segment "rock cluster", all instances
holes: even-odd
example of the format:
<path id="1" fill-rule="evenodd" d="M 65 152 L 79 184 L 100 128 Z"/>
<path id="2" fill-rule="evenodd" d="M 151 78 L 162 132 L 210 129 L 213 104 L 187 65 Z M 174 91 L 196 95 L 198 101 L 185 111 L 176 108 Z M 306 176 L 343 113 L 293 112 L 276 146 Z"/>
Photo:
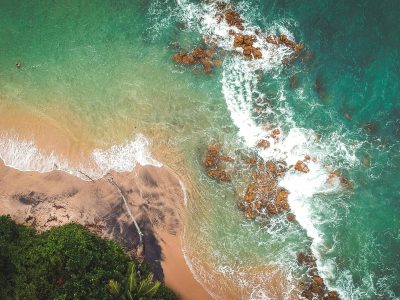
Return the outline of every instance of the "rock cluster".
<path id="1" fill-rule="evenodd" d="M 222 147 L 218 144 L 214 145 L 208 145 L 206 156 L 203 164 L 206 170 L 208 176 L 213 179 L 220 181 L 231 181 L 231 175 L 223 168 L 222 161 L 231 162 L 234 160 L 227 155 L 221 155 Z"/>
<path id="2" fill-rule="evenodd" d="M 239 29 L 240 30 L 244 30 L 243 20 L 242 19 L 239 13 L 234 10 L 233 5 L 232 3 L 227 3 L 219 1 L 215 3 L 216 7 L 216 8 L 221 12 L 217 13 L 216 17 L 220 22 L 224 18 L 226 22 L 229 26 L 233 26 Z"/>
<path id="3" fill-rule="evenodd" d="M 270 43 L 278 45 L 284 45 L 294 51 L 294 54 L 290 58 L 295 59 L 305 46 L 302 44 L 298 44 L 290 39 L 285 35 L 275 35 L 267 36 L 265 41 L 262 34 L 259 30 L 254 30 L 254 35 L 241 34 L 237 32 L 245 31 L 244 22 L 239 13 L 235 10 L 232 2 L 228 3 L 219 1 L 215 1 L 215 6 L 217 10 L 215 17 L 218 23 L 222 22 L 224 20 L 230 27 L 228 34 L 234 37 L 233 46 L 235 48 L 242 48 L 243 54 L 247 60 L 258 59 L 264 58 L 263 57 L 262 51 L 253 45 L 256 41 L 260 44 Z M 195 48 L 192 53 L 185 51 L 181 51 L 173 56 L 174 61 L 186 65 L 190 65 L 198 63 L 202 63 L 205 73 L 211 73 L 213 66 L 219 65 L 221 61 L 212 61 L 212 51 L 199 48 Z M 214 44 L 213 37 L 204 37 L 205 42 L 210 45 Z M 289 61 L 289 58 L 285 58 L 284 61 Z M 214 46 L 218 47 L 217 42 Z"/>
<path id="4" fill-rule="evenodd" d="M 274 142 L 278 142 L 280 134 L 280 129 L 278 128 L 276 128 L 272 130 L 271 129 L 270 134 L 266 135 L 264 138 L 259 140 L 256 145 L 258 148 L 265 149 L 269 148 L 271 144 L 270 145 L 270 141 L 267 139 L 272 139 L 276 141 Z M 267 129 L 269 129 L 268 127 Z"/>
<path id="5" fill-rule="evenodd" d="M 260 161 L 257 165 L 257 170 L 252 173 L 252 181 L 248 185 L 245 194 L 239 203 L 240 209 L 244 211 L 246 217 L 252 219 L 260 215 L 267 216 L 272 216 L 280 213 L 289 211 L 288 196 L 288 190 L 278 186 L 278 178 L 286 172 L 285 166 L 271 161 L 264 163 Z M 294 221 L 294 215 L 290 217 Z"/>
<path id="6" fill-rule="evenodd" d="M 257 48 L 253 46 L 254 42 L 256 41 L 256 37 L 254 36 L 249 35 L 235 34 L 234 37 L 234 45 L 232 45 L 236 48 L 240 48 L 239 47 L 243 49 L 243 55 L 248 59 L 253 59 L 251 58 L 257 59 L 261 59 L 262 57 L 262 52 Z"/>
<path id="7" fill-rule="evenodd" d="M 307 282 L 300 282 L 303 290 L 301 296 L 309 300 L 317 299 L 326 300 L 340 300 L 339 294 L 335 291 L 328 291 L 326 286 L 322 277 L 319 276 L 316 267 L 316 258 L 312 255 L 300 252 L 297 256 L 297 261 L 299 265 L 305 265 L 308 269 L 308 278 Z"/>
<path id="8" fill-rule="evenodd" d="M 214 65 L 219 65 L 219 61 L 217 60 L 213 61 L 212 59 L 213 53 L 210 49 L 205 49 L 198 47 L 197 47 L 191 53 L 182 50 L 173 56 L 173 60 L 177 63 L 180 63 L 186 65 L 190 65 L 194 64 L 199 63 L 203 65 L 204 72 L 208 74 L 211 73 L 212 69 Z"/>
<path id="9" fill-rule="evenodd" d="M 259 148 L 266 149 L 270 147 L 270 142 L 267 140 L 261 139 L 263 140 L 258 141 L 257 146 Z"/>
<path id="10" fill-rule="evenodd" d="M 333 182 L 338 179 L 340 184 L 345 188 L 350 189 L 354 188 L 353 187 L 353 185 L 351 181 L 339 171 L 337 169 L 329 174 L 327 181 L 327 183 L 331 184 L 335 183 Z"/>
<path id="11" fill-rule="evenodd" d="M 271 35 L 266 37 L 266 42 L 272 44 L 279 45 L 283 45 L 291 49 L 297 54 L 299 54 L 304 48 L 304 44 L 298 44 L 295 42 L 289 39 L 286 35 L 282 34 L 283 35 Z"/>

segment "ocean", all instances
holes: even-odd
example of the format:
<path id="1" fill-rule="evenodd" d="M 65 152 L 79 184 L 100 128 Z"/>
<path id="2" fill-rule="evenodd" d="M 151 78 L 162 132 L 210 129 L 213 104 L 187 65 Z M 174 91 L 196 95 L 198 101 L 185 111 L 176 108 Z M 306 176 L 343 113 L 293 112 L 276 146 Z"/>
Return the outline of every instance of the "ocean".
<path id="1" fill-rule="evenodd" d="M 183 0 L 129 1 L 18 1 L 0 0 L 0 113 L 0 157 L 9 165 L 22 170 L 48 171 L 58 167 L 79 176 L 79 169 L 98 178 L 111 169 L 119 171 L 131 170 L 136 163 L 168 166 L 181 177 L 188 194 L 184 247 L 185 256 L 195 277 L 215 298 L 262 299 L 296 299 L 300 282 L 307 279 L 307 271 L 297 263 L 298 252 L 313 253 L 319 271 L 329 289 L 338 291 L 342 299 L 399 299 L 400 295 L 400 109 L 400 24 L 397 19 L 400 1 L 336 1 L 252 0 L 235 2 L 235 10 L 240 14 L 247 34 L 287 35 L 290 39 L 306 45 L 301 55 L 287 64 L 284 60 L 293 53 L 288 47 L 258 44 L 264 57 L 259 60 L 246 60 L 234 46 L 226 22 L 218 22 L 216 5 L 212 2 Z M 308 163 L 309 173 L 288 170 L 278 184 L 288 190 L 290 209 L 298 222 L 289 222 L 285 214 L 249 219 L 238 208 L 237 201 L 244 195 L 251 171 L 242 161 L 242 157 L 256 155 L 264 160 L 284 161 L 291 166 L 308 154 L 314 159 Z M 226 153 L 234 159 L 231 182 L 223 183 L 210 179 L 204 170 L 203 161 L 207 145 L 220 143 Z M 180 50 L 191 50 L 198 46 L 213 48 L 222 65 L 205 75 L 201 65 L 186 66 L 175 63 L 171 57 Z M 280 141 L 271 141 L 270 147 L 263 149 L 256 145 L 272 128 L 280 128 Z M 336 169 L 351 181 L 352 188 L 327 183 L 328 176 Z M 68 148 L 58 152 L 55 141 L 62 140 Z M 41 119 L 31 125 L 20 125 L 34 118 Z"/>

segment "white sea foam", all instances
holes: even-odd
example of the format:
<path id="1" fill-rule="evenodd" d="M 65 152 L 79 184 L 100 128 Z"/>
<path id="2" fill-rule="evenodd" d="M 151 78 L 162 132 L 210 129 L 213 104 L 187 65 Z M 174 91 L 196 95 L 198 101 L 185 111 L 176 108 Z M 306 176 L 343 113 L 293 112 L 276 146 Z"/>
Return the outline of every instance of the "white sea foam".
<path id="1" fill-rule="evenodd" d="M 62 160 L 54 153 L 44 154 L 32 140 L 26 140 L 18 138 L 16 135 L 10 134 L 2 134 L 0 137 L 0 157 L 7 166 L 23 171 L 29 171 L 48 172 L 55 169 L 68 170 L 70 168 L 67 162 Z"/>
<path id="2" fill-rule="evenodd" d="M 92 157 L 84 161 L 79 162 L 78 166 L 73 165 L 66 159 L 54 153 L 46 153 L 40 150 L 33 140 L 24 140 L 13 134 L 2 134 L 0 137 L 0 157 L 7 166 L 23 171 L 49 172 L 55 170 L 60 170 L 81 178 L 87 180 L 86 174 L 92 178 L 100 178 L 112 170 L 117 172 L 132 171 L 137 164 L 144 165 L 153 165 L 161 168 L 161 163 L 152 158 L 149 149 L 150 145 L 148 140 L 141 134 L 137 134 L 133 139 L 121 145 L 115 145 L 108 149 L 95 149 L 92 153 Z"/>
<path id="3" fill-rule="evenodd" d="M 151 157 L 151 154 L 149 149 L 150 143 L 142 134 L 138 134 L 133 139 L 122 145 L 115 145 L 110 148 L 105 150 L 99 149 L 95 149 L 92 154 L 94 160 L 97 166 L 104 174 L 111 170 L 121 172 L 128 171 L 132 171 L 136 164 L 145 165 L 153 165 L 159 167 L 163 165 Z"/>
<path id="4" fill-rule="evenodd" d="M 289 165 L 303 159 L 305 155 L 310 155 L 317 160 L 308 163 L 310 172 L 305 174 L 294 171 L 289 171 L 279 184 L 289 190 L 289 204 L 298 221 L 312 241 L 311 249 L 317 260 L 317 266 L 322 276 L 328 279 L 326 282 L 329 288 L 339 288 L 332 284 L 337 278 L 335 267 L 331 261 L 323 260 L 320 253 L 324 246 L 324 236 L 318 227 L 322 223 L 318 218 L 318 207 L 313 199 L 314 195 L 334 192 L 340 189 L 340 184 L 327 184 L 327 179 L 331 170 L 325 166 L 335 158 L 339 158 L 347 165 L 356 163 L 355 151 L 359 145 L 350 146 L 343 136 L 338 132 L 320 142 L 317 141 L 315 132 L 311 129 L 299 128 L 292 118 L 293 113 L 288 105 L 282 105 L 278 111 L 280 115 L 275 126 L 283 128 L 279 141 L 266 137 L 270 133 L 266 129 L 259 125 L 253 115 L 253 106 L 256 100 L 254 95 L 263 96 L 257 89 L 259 71 L 276 77 L 282 66 L 282 61 L 287 55 L 291 54 L 291 50 L 285 47 L 266 43 L 258 36 L 254 46 L 260 48 L 264 58 L 260 60 L 247 61 L 240 55 L 225 58 L 222 73 L 222 91 L 233 122 L 239 128 L 239 134 L 246 146 L 254 149 L 257 142 L 262 138 L 268 139 L 271 145 L 268 149 L 258 151 L 263 159 L 285 160 Z M 215 17 L 217 12 L 214 4 L 193 4 L 186 0 L 177 0 L 182 12 L 182 17 L 191 28 L 196 28 L 211 43 L 216 44 L 222 49 L 236 51 L 233 47 L 233 37 L 227 33 L 231 30 L 238 31 L 235 27 L 230 27 L 223 21 L 218 23 Z M 293 35 L 279 20 L 268 29 L 268 34 L 285 34 L 293 40 Z M 244 20 L 245 29 L 244 34 L 253 34 L 257 28 Z M 279 95 L 281 101 L 285 101 L 285 90 L 283 84 Z M 274 112 L 266 110 L 264 116 Z M 260 291 L 254 290 L 254 295 L 259 295 Z M 348 294 L 342 290 L 338 292 Z M 343 295 L 346 299 L 349 295 Z"/>
<path id="5" fill-rule="evenodd" d="M 188 198 L 187 193 L 187 191 L 182 180 L 179 179 L 179 183 L 182 190 L 184 203 L 185 207 L 187 207 Z"/>

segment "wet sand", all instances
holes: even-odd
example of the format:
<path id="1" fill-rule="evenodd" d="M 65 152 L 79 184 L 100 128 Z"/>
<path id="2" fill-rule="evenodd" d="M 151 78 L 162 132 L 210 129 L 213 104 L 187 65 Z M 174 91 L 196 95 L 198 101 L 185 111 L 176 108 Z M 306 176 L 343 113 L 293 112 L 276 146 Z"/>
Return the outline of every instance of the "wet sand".
<path id="1" fill-rule="evenodd" d="M 157 279 L 162 280 L 184 299 L 209 299 L 208 295 L 193 276 L 185 262 L 182 251 L 181 239 L 183 228 L 183 216 L 184 212 L 183 201 L 184 195 L 177 177 L 164 167 L 144 166 L 136 166 L 133 172 L 127 172 L 121 173 L 111 172 L 101 179 L 93 181 L 86 181 L 61 171 L 54 171 L 46 173 L 30 172 L 23 172 L 7 167 L 1 160 L 0 165 L 0 214 L 8 214 L 18 222 L 34 226 L 37 230 L 42 231 L 71 222 L 78 222 L 90 230 L 106 238 L 112 239 L 123 244 L 129 253 L 136 254 L 139 244 L 139 236 L 128 212 L 128 208 L 143 232 L 144 258 L 150 265 Z"/>
<path id="2" fill-rule="evenodd" d="M 36 110 L 36 109 L 10 102 L 0 98 L 0 113 L 2 117 L 0 119 L 0 136 L 13 137 L 23 140 L 34 141 L 39 147 L 41 152 L 49 154 L 55 152 L 58 156 L 68 158 L 69 162 L 73 163 L 81 161 L 82 156 L 88 156 L 95 146 L 94 141 L 89 137 L 91 136 L 87 126 L 82 126 L 77 119 L 67 108 L 57 108 L 63 113 L 53 114 L 56 118 L 51 117 L 52 111 L 45 112 Z"/>

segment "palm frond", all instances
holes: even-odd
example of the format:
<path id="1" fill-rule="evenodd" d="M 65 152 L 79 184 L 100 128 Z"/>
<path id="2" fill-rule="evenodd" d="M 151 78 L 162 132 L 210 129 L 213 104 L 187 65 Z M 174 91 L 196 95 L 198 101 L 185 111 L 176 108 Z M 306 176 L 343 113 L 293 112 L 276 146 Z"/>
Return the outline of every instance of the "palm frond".
<path id="1" fill-rule="evenodd" d="M 112 279 L 110 281 L 109 279 L 108 285 L 107 285 L 110 292 L 114 295 L 118 295 L 120 292 L 120 286 L 118 282 Z"/>

